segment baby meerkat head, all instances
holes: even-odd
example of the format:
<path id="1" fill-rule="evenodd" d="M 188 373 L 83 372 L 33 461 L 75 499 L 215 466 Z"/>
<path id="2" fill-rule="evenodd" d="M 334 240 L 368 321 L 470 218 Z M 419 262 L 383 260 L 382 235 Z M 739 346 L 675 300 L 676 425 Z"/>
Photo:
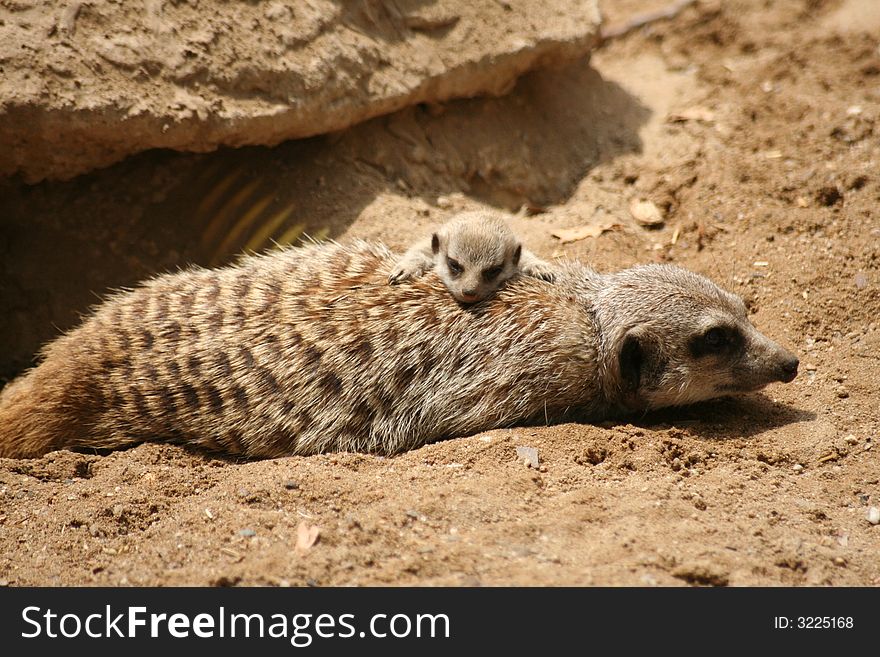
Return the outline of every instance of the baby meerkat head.
<path id="1" fill-rule="evenodd" d="M 456 300 L 469 304 L 484 300 L 500 288 L 503 284 L 517 273 L 522 250 L 521 245 L 506 222 L 501 218 L 488 212 L 466 212 L 455 217 L 431 237 L 435 263 L 434 268 Z"/>
<path id="2" fill-rule="evenodd" d="M 596 309 L 604 340 L 603 363 L 610 395 L 631 409 L 644 410 L 686 404 L 722 396 L 759 390 L 772 382 L 791 382 L 797 374 L 798 358 L 756 330 L 749 320 L 742 300 L 703 277 L 670 265 L 649 265 L 626 270 L 608 277 L 609 283 L 597 296 Z"/>

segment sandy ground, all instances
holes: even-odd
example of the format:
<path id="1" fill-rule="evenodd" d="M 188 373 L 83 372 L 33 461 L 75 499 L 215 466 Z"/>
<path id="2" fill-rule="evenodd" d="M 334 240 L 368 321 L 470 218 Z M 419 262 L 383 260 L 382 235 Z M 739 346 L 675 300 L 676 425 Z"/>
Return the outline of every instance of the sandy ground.
<path id="1" fill-rule="evenodd" d="M 443 441 L 391 459 L 349 453 L 237 463 L 170 445 L 148 444 L 103 456 L 59 451 L 37 460 L 0 460 L 0 581 L 12 585 L 880 585 L 880 528 L 866 521 L 867 508 L 880 505 L 880 355 L 880 167 L 880 16 L 870 1 L 700 2 L 678 17 L 605 44 L 588 62 L 528 75 L 507 97 L 409 109 L 338 134 L 267 148 L 184 156 L 154 151 L 70 182 L 25 186 L 13 181 L 0 182 L 0 268 L 4 310 L 2 375 L 10 377 L 27 365 L 38 344 L 73 324 L 100 292 L 188 262 L 220 263 L 239 251 L 297 239 L 303 233 L 334 237 L 368 236 L 402 246 L 456 210 L 484 205 L 528 211 L 513 223 L 535 252 L 581 258 L 606 271 L 648 261 L 673 262 L 709 276 L 746 299 L 758 328 L 800 355 L 801 371 L 794 383 L 757 394 L 608 423 L 504 430 Z M 651 199 L 665 214 L 661 228 L 638 226 L 627 210 L 632 199 Z M 617 223 L 598 237 L 562 244 L 550 234 L 555 228 Z M 611 23 L 664 2 L 605 2 Z M 532 470 L 515 456 L 517 445 L 537 448 L 541 467 Z M 302 525 L 319 531 L 316 544 L 297 548 Z"/>

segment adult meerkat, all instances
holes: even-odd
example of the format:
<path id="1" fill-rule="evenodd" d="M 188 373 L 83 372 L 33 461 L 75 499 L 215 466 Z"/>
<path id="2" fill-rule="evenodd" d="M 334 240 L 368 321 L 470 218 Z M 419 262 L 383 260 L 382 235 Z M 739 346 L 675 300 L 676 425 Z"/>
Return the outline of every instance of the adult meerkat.
<path id="1" fill-rule="evenodd" d="M 393 454 L 440 439 L 520 424 L 596 419 L 756 390 L 774 381 L 790 382 L 797 373 L 798 359 L 759 332 L 750 324 L 742 301 L 701 276 L 667 265 L 645 265 L 604 276 L 575 262 L 561 265 L 555 284 L 520 276 L 483 304 L 466 309 L 452 299 L 437 275 L 431 273 L 404 286 L 386 285 L 396 256 L 383 246 L 359 242 L 350 245 L 326 244 L 243 258 L 238 264 L 215 270 L 196 269 L 160 276 L 108 300 L 77 328 L 46 346 L 42 363 L 0 391 L 0 457 L 34 457 L 60 448 L 115 448 L 151 439 L 170 440 L 252 458 L 346 450 Z"/>
<path id="2" fill-rule="evenodd" d="M 394 284 L 420 277 L 433 268 L 454 298 L 462 303 L 469 304 L 484 300 L 491 296 L 509 280 L 519 273 L 552 281 L 557 271 L 554 267 L 523 248 L 506 221 L 497 214 L 483 211 L 473 211 L 458 214 L 429 237 L 414 244 L 394 266 L 389 277 L 389 283 Z"/>

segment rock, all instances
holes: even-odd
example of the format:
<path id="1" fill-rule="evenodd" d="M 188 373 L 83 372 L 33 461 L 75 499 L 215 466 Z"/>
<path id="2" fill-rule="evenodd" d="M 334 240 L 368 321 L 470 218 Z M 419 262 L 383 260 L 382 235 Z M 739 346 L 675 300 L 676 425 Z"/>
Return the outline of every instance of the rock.
<path id="1" fill-rule="evenodd" d="M 596 0 L 520 0 L 503 3 L 442 0 L 432 3 L 391 2 L 387 0 L 341 3 L 328 0 L 278 0 L 268 3 L 76 3 L 50 0 L 39 3 L 13 3 L 0 26 L 0 144 L 0 175 L 20 174 L 26 182 L 69 178 L 154 147 L 206 153 L 222 146 L 274 145 L 286 140 L 341 130 L 356 123 L 409 106 L 483 94 L 501 95 L 525 70 L 582 57 L 596 44 L 600 19 Z"/>
<path id="2" fill-rule="evenodd" d="M 534 469 L 538 469 L 539 465 L 539 461 L 537 449 L 530 447 L 519 446 L 516 449 L 517 456 L 525 465 Z"/>
<path id="3" fill-rule="evenodd" d="M 629 209 L 632 216 L 640 225 L 651 227 L 655 227 L 663 224 L 664 218 L 660 210 L 653 202 L 644 200 L 634 199 L 630 204 Z"/>
<path id="4" fill-rule="evenodd" d="M 869 523 L 873 525 L 877 525 L 880 524 L 880 508 L 872 506 L 867 509 L 866 518 Z"/>

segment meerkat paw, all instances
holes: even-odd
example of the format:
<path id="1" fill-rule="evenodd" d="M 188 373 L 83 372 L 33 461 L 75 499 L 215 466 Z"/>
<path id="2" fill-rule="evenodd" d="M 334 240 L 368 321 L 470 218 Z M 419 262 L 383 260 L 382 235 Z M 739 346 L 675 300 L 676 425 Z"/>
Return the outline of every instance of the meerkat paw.
<path id="1" fill-rule="evenodd" d="M 536 261 L 522 266 L 522 272 L 526 275 L 544 280 L 551 283 L 555 282 L 558 275 L 558 270 L 553 266 L 543 261 Z"/>
<path id="2" fill-rule="evenodd" d="M 388 284 L 394 285 L 408 281 L 422 276 L 428 269 L 420 265 L 415 265 L 403 262 L 394 266 L 391 273 L 388 278 Z"/>
<path id="3" fill-rule="evenodd" d="M 388 278 L 388 285 L 394 285 L 403 282 L 412 278 L 412 275 L 404 269 L 400 267 L 396 267 L 392 271 Z"/>

